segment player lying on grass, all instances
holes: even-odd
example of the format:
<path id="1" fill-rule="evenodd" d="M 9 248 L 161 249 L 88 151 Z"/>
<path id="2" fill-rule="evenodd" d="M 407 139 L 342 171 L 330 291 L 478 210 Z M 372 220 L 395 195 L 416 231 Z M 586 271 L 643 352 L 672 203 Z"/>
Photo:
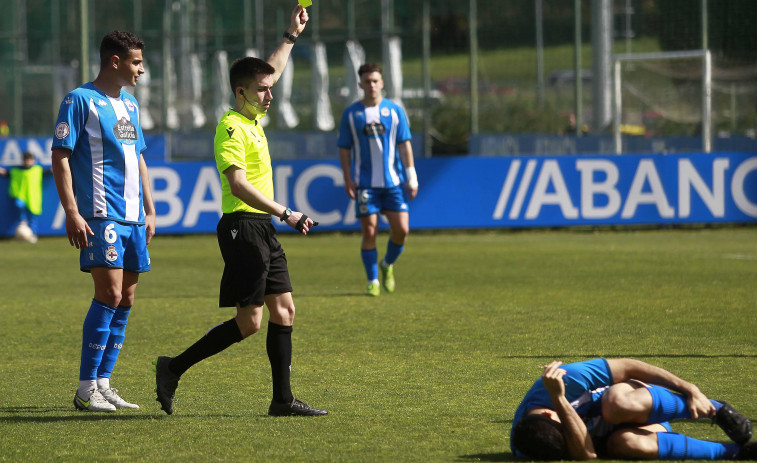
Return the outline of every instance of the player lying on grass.
<path id="1" fill-rule="evenodd" d="M 556 360 L 544 367 L 544 373 L 532 386 L 515 412 L 511 434 L 511 449 L 515 455 L 536 460 L 587 460 L 601 457 L 644 460 L 690 460 L 757 459 L 757 443 L 751 441 L 752 423 L 726 403 L 709 399 L 694 385 L 661 368 L 634 359 L 595 359 L 565 365 Z M 669 420 L 685 418 L 695 419 L 709 417 L 736 443 L 723 443 L 698 440 L 671 431 Z"/>

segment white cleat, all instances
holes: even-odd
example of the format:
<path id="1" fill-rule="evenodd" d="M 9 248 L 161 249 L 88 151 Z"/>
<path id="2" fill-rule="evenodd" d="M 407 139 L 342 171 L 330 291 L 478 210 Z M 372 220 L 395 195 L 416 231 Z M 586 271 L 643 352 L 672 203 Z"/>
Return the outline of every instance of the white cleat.
<path id="1" fill-rule="evenodd" d="M 97 412 L 112 412 L 116 411 L 116 407 L 107 401 L 97 389 L 94 388 L 90 390 L 91 394 L 88 400 L 83 399 L 76 393 L 73 402 L 77 410 Z"/>
<path id="2" fill-rule="evenodd" d="M 101 395 L 106 401 L 117 409 L 140 409 L 139 405 L 127 402 L 118 395 L 118 390 L 113 388 L 106 389 L 100 389 L 98 390 Z"/>

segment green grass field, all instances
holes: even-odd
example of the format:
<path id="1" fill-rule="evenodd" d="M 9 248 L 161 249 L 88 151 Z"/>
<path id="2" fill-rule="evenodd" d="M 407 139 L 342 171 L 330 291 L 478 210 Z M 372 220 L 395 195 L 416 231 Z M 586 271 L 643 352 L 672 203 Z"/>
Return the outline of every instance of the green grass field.
<path id="1" fill-rule="evenodd" d="M 77 382 L 81 327 L 92 293 L 91 277 L 77 271 L 78 255 L 64 238 L 43 238 L 35 245 L 0 240 L 0 461 L 383 461 L 511 461 L 508 437 L 513 411 L 545 362 L 554 359 L 573 361 L 597 356 L 637 358 L 662 366 L 699 385 L 706 395 L 728 401 L 750 417 L 757 417 L 757 229 L 749 227 L 695 230 L 607 231 L 430 232 L 413 234 L 396 268 L 398 292 L 376 298 L 365 297 L 358 234 L 282 235 L 290 264 L 297 312 L 294 335 L 293 390 L 298 397 L 331 413 L 323 418 L 270 418 L 266 414 L 270 396 L 270 370 L 265 351 L 265 330 L 191 369 L 181 380 L 172 417 L 163 414 L 154 398 L 154 377 L 151 362 L 156 355 L 176 355 L 214 325 L 233 316 L 229 310 L 216 308 L 221 262 L 214 236 L 156 237 L 150 247 L 153 268 L 140 282 L 125 344 L 112 381 L 126 399 L 142 405 L 142 410 L 102 414 L 76 413 L 71 402 Z M 675 429 L 703 439 L 727 440 L 719 429 L 701 421 L 676 424 Z M 378 248 L 383 255 L 385 233 Z"/>

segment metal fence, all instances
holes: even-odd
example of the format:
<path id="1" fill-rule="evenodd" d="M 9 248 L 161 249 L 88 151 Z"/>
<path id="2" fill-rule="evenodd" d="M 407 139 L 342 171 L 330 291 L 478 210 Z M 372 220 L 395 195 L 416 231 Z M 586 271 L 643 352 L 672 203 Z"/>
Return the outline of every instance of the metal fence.
<path id="1" fill-rule="evenodd" d="M 333 131 L 343 109 L 355 98 L 353 65 L 356 58 L 384 63 L 388 97 L 401 100 L 407 109 L 414 133 L 423 133 L 425 155 L 467 154 L 470 140 L 478 134 L 526 134 L 611 136 L 613 124 L 602 115 L 612 99 L 612 55 L 710 49 L 712 56 L 712 132 L 719 137 L 754 137 L 757 120 L 757 3 L 750 0 L 573 0 L 315 0 L 307 30 L 292 50 L 291 85 L 281 89 L 269 118 L 268 132 Z M 252 53 L 266 57 L 278 43 L 295 4 L 294 0 L 3 0 L 4 12 L 0 22 L 0 136 L 50 135 L 61 99 L 70 90 L 97 75 L 99 40 L 111 29 L 131 30 L 146 41 L 145 57 L 149 72 L 135 90 L 145 113 L 144 126 L 151 132 L 177 136 L 212 132 L 220 111 L 231 106 L 231 93 L 224 78 L 230 60 Z M 703 104 L 692 106 L 690 88 L 701 88 L 702 70 L 662 61 L 624 68 L 622 128 L 625 136 L 697 136 L 702 132 Z"/>

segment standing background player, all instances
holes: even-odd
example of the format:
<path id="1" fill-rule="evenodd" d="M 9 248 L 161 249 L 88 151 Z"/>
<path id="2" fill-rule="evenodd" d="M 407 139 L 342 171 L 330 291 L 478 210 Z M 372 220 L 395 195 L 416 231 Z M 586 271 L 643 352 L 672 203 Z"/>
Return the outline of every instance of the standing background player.
<path id="1" fill-rule="evenodd" d="M 12 198 L 19 217 L 19 222 L 15 230 L 15 237 L 33 243 L 37 242 L 37 218 L 42 212 L 42 206 L 43 192 L 42 185 L 44 170 L 41 166 L 37 165 L 34 155 L 29 152 L 23 152 L 23 165 L 18 167 L 11 167 L 7 169 L 0 167 L 0 175 L 10 177 L 8 194 Z"/>
<path id="2" fill-rule="evenodd" d="M 114 411 L 118 408 L 140 408 L 135 404 L 125 402 L 110 385 L 110 377 L 124 342 L 125 331 L 140 273 L 150 271 L 150 260 L 147 246 L 155 232 L 155 209 L 153 204 L 146 165 L 141 153 L 146 148 L 139 118 L 139 109 L 136 99 L 121 88 L 125 86 L 135 86 L 140 75 L 144 73 L 142 52 L 145 43 L 130 32 L 112 31 L 103 38 L 100 48 L 100 70 L 96 79 L 70 92 L 61 104 L 52 145 L 52 168 L 58 194 L 66 216 L 65 225 L 70 244 L 80 250 L 80 270 L 91 273 L 94 284 L 94 297 L 84 322 L 78 389 L 73 400 L 76 409 L 92 411 Z"/>
<path id="3" fill-rule="evenodd" d="M 272 87 L 281 75 L 297 37 L 304 29 L 309 15 L 299 4 L 293 11 L 289 28 L 284 34 L 284 38 L 266 62 L 258 58 L 248 57 L 236 60 L 231 66 L 229 74 L 231 88 L 235 95 L 235 106 L 224 114 L 215 130 L 214 151 L 222 186 L 222 216 L 217 227 L 217 237 L 224 264 L 220 288 L 219 307 L 236 307 L 236 316 L 212 328 L 196 342 L 176 357 L 159 356 L 155 362 L 157 400 L 168 415 L 174 413 L 173 401 L 180 377 L 193 365 L 224 350 L 259 331 L 263 315 L 263 305 L 267 306 L 270 315 L 267 329 L 266 348 L 271 368 L 273 392 L 268 414 L 274 416 L 304 415 L 309 416 L 327 415 L 327 410 L 314 408 L 294 397 L 290 384 L 292 349 L 292 335 L 295 310 L 286 258 L 271 221 L 272 215 L 306 235 L 314 223 L 309 217 L 274 201 L 273 174 L 267 139 L 259 121 L 266 115 L 272 100 Z"/>
<path id="4" fill-rule="evenodd" d="M 373 63 L 365 63 L 358 69 L 359 85 L 364 93 L 363 99 L 347 107 L 342 115 L 338 137 L 339 156 L 347 195 L 356 201 L 356 216 L 360 218 L 362 235 L 361 254 L 368 280 L 367 291 L 368 296 L 380 296 L 378 272 L 380 266 L 384 289 L 390 293 L 395 291 L 393 265 L 402 252 L 409 230 L 409 219 L 407 199 L 414 200 L 418 191 L 418 183 L 411 144 L 411 135 L 406 114 L 400 106 L 381 96 L 384 85 L 381 68 Z M 384 258 L 379 265 L 376 241 L 379 212 L 387 217 L 391 230 Z"/>

